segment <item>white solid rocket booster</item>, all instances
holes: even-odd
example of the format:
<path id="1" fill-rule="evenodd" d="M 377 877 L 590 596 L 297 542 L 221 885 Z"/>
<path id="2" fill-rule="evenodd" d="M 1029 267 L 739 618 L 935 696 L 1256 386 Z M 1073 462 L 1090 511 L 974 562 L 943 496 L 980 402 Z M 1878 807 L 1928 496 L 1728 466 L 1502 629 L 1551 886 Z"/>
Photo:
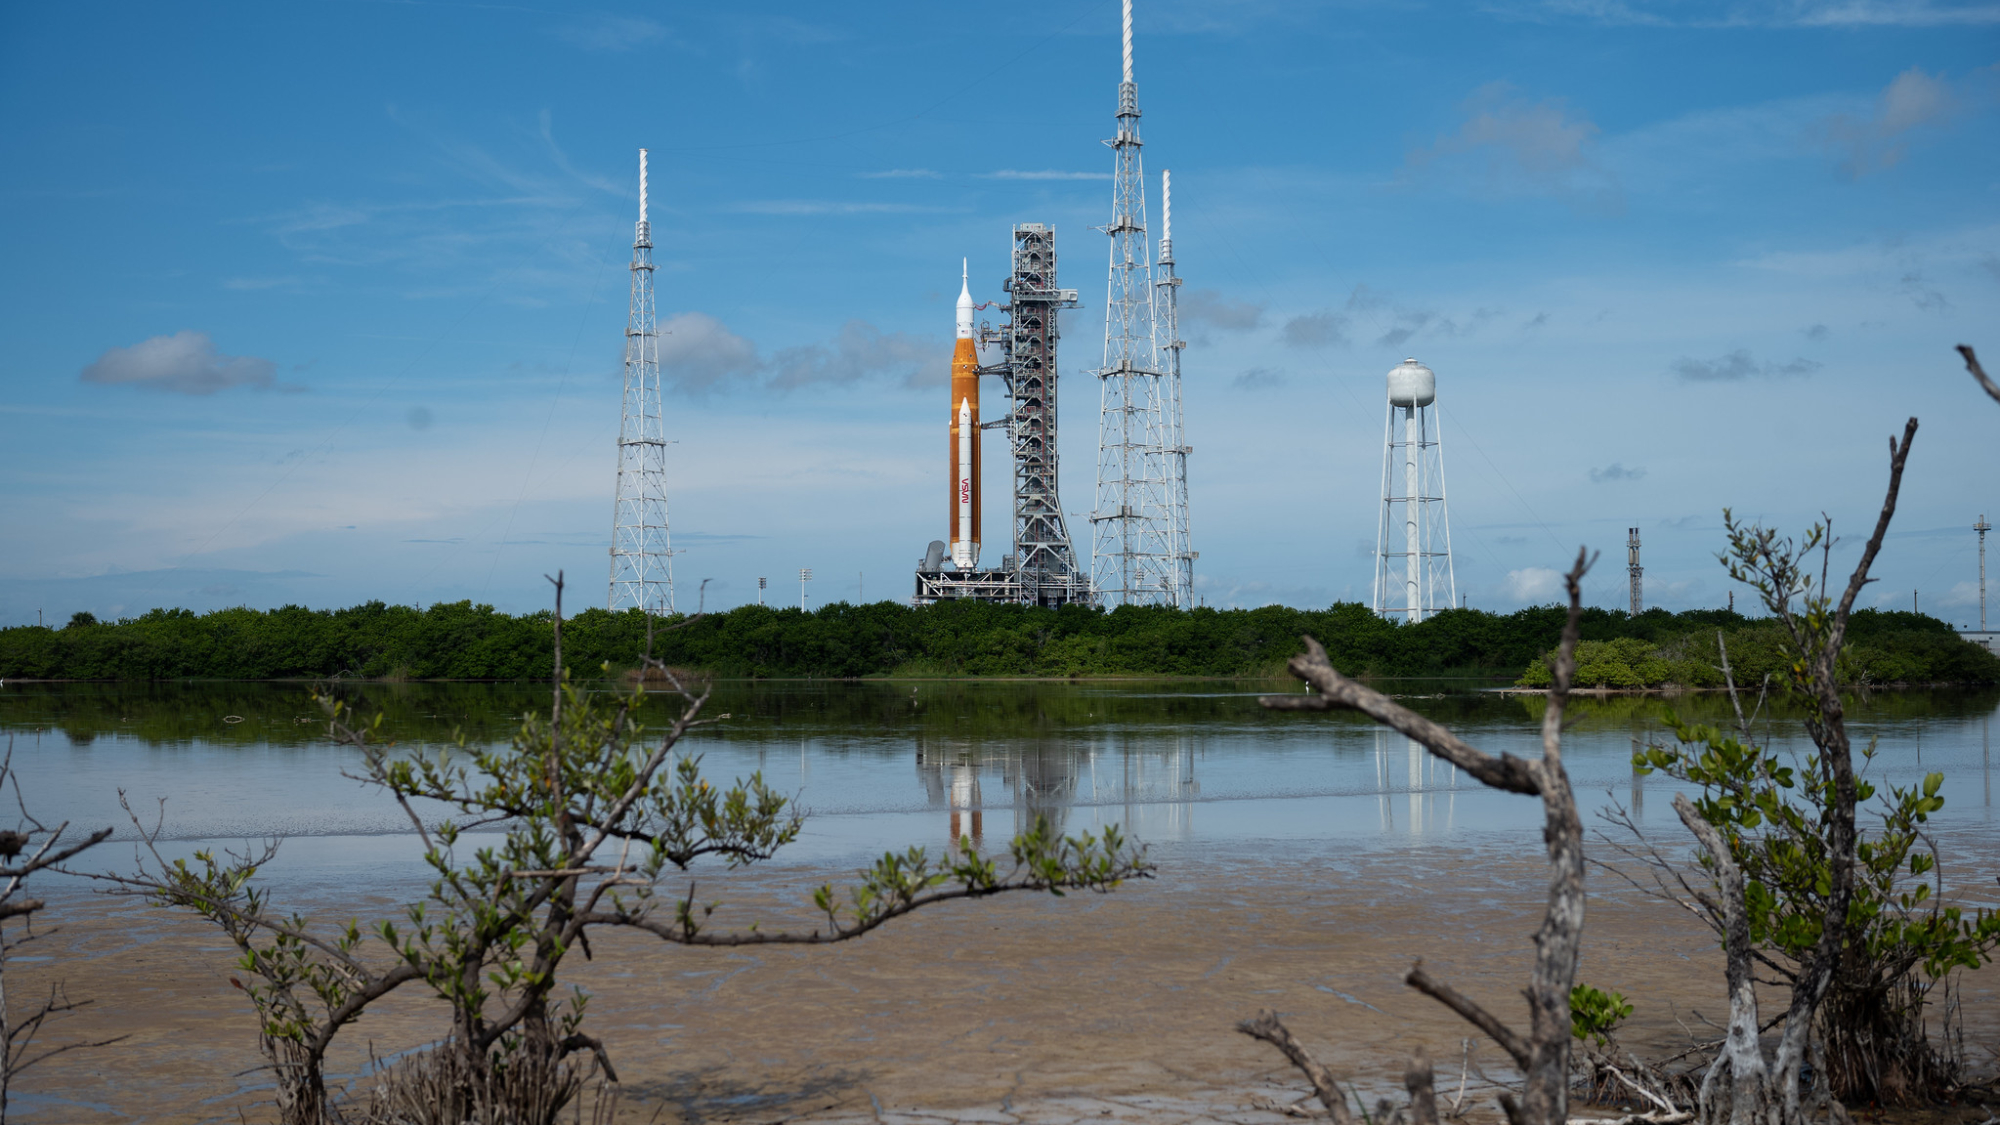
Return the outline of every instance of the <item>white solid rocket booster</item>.
<path id="1" fill-rule="evenodd" d="M 957 427 L 958 433 L 957 532 L 953 546 L 953 562 L 961 570 L 970 569 L 976 562 L 973 534 L 973 437 L 975 430 L 969 399 L 962 398 L 958 407 Z"/>

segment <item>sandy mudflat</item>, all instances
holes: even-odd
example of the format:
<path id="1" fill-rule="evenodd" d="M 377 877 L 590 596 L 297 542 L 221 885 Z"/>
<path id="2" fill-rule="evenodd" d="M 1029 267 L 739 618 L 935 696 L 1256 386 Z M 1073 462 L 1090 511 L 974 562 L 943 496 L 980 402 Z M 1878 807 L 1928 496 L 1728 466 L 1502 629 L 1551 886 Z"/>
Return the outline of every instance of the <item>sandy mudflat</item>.
<path id="1" fill-rule="evenodd" d="M 1448 1096 L 1456 1088 L 1465 1025 L 1399 983 L 1412 958 L 1502 1013 L 1514 1016 L 1543 896 L 1538 858 L 1435 846 L 1328 861 L 1184 856 L 1155 879 L 1106 896 L 1020 897 L 937 908 L 851 944 L 821 949 L 687 950 L 628 935 L 602 935 L 571 978 L 592 993 L 589 1027 L 608 1041 L 623 1081 L 620 1121 L 1284 1121 L 1266 1105 L 1300 1098 L 1304 1088 L 1267 1048 L 1231 1031 L 1235 1019 L 1272 1007 L 1337 1070 L 1378 1091 L 1399 1085 L 1404 1052 L 1427 1043 Z M 266 1121 L 249 1007 L 229 984 L 231 956 L 204 922 L 126 902 L 62 899 L 62 929 L 9 971 L 10 996 L 66 976 L 71 994 L 98 1004 L 57 1031 L 62 1036 L 130 1035 L 119 1046 L 57 1057 L 16 1085 L 22 1119 L 53 1123 Z M 1625 1039 L 1644 1055 L 1684 1042 L 1695 1011 L 1720 1018 L 1721 966 L 1707 935 L 1688 918 L 1596 875 L 1582 979 L 1623 992 L 1639 1005 Z M 442 1010 L 412 992 L 355 1027 L 333 1070 L 354 1073 L 370 1046 L 385 1055 L 432 1039 L 443 1029 Z M 773 923 L 796 914 L 794 889 L 845 873 L 792 870 L 749 877 L 702 877 L 701 895 L 744 902 L 717 917 Z M 1972 1044 L 2000 1044 L 2000 971 L 1988 969 L 1968 980 L 1966 1034 Z M 324 917 L 378 916 L 388 904 L 337 898 L 312 906 Z M 1499 1049 L 1475 1040 L 1471 1101 L 1491 1105 L 1476 1076 L 1482 1062 L 1504 1077 Z"/>

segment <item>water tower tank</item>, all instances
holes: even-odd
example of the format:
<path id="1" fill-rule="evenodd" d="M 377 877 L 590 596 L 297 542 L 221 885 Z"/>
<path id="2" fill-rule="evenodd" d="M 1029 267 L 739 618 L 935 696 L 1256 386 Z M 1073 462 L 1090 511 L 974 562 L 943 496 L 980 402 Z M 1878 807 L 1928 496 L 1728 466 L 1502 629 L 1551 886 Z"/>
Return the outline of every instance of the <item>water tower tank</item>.
<path id="1" fill-rule="evenodd" d="M 1419 407 L 1431 405 L 1435 399 L 1436 382 L 1434 372 L 1411 357 L 1390 371 L 1387 378 L 1388 397 L 1391 405 L 1401 407 Z"/>

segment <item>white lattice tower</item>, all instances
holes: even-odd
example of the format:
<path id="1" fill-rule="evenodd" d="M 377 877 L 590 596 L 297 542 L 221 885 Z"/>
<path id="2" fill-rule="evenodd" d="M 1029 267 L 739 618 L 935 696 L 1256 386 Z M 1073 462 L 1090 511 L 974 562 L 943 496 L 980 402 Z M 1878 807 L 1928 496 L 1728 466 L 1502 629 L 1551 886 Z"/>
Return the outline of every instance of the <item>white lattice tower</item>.
<path id="1" fill-rule="evenodd" d="M 1174 440 L 1166 387 L 1159 365 L 1154 283 L 1147 229 L 1139 119 L 1133 71 L 1131 0 L 1123 3 L 1123 79 L 1120 85 L 1116 137 L 1105 142 L 1114 149 L 1113 216 L 1105 230 L 1111 241 L 1100 393 L 1100 433 L 1093 524 L 1092 577 L 1102 604 L 1176 604 L 1177 562 L 1168 451 Z"/>
<path id="2" fill-rule="evenodd" d="M 635 607 L 658 616 L 675 613 L 666 491 L 663 403 L 658 362 L 652 247 L 647 211 L 647 152 L 640 149 L 640 197 L 633 249 L 630 309 L 628 318 L 608 598 L 608 608 L 614 612 Z"/>
<path id="3" fill-rule="evenodd" d="M 1185 435 L 1185 417 L 1181 389 L 1181 361 L 1186 345 L 1178 333 L 1177 297 L 1182 280 L 1176 273 L 1172 231 L 1171 171 L 1162 171 L 1162 234 L 1156 275 L 1157 351 L 1164 368 L 1163 381 L 1167 435 L 1165 458 L 1167 472 L 1172 571 L 1172 604 L 1183 609 L 1194 608 L 1192 563 L 1199 556 L 1191 547 L 1187 476 L 1187 459 L 1191 450 Z"/>
<path id="4" fill-rule="evenodd" d="M 1455 576 L 1451 557 L 1442 449 L 1433 371 L 1411 358 L 1389 372 L 1381 514 L 1374 577 L 1374 612 L 1413 624 L 1456 604 Z"/>

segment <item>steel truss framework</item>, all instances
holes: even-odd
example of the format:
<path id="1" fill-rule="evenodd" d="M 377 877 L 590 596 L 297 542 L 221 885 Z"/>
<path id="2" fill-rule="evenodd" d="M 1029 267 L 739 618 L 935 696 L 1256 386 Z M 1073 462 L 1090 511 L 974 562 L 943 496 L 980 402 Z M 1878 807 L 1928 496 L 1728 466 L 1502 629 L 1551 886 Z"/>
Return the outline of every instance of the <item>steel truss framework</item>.
<path id="1" fill-rule="evenodd" d="M 635 227 L 624 378 L 607 608 L 615 612 L 636 607 L 650 614 L 667 615 L 675 613 L 666 491 L 664 413 L 659 370 L 650 225 L 646 217 L 646 152 L 640 151 L 640 217 Z"/>
<path id="2" fill-rule="evenodd" d="M 1383 495 L 1374 578 L 1374 612 L 1414 623 L 1456 604 L 1455 576 L 1451 561 L 1442 451 L 1436 405 L 1402 406 L 1390 403 L 1385 428 Z M 1396 478 L 1400 469 L 1400 490 Z"/>
<path id="3" fill-rule="evenodd" d="M 915 600 L 920 603 L 959 598 L 1052 605 L 1093 602 L 1091 583 L 1079 566 L 1062 508 L 1058 487 L 1058 309 L 1078 307 L 1076 290 L 1059 287 L 1054 230 L 1044 224 L 1030 223 L 1013 227 L 1012 268 L 1002 287 L 1010 299 L 1000 307 L 1009 317 L 998 329 L 981 326 L 980 342 L 1001 347 L 1001 362 L 979 368 L 981 376 L 998 376 L 1007 390 L 1008 414 L 998 425 L 1005 428 L 1013 466 L 1013 552 L 998 570 L 917 570 Z"/>
<path id="4" fill-rule="evenodd" d="M 1177 342 L 1159 321 L 1147 226 L 1138 106 L 1133 71 L 1131 2 L 1123 5 L 1123 79 L 1120 85 L 1116 136 L 1106 142 L 1114 151 L 1113 215 L 1105 230 L 1110 239 L 1104 350 L 1100 371 L 1100 422 L 1093 524 L 1092 576 L 1100 598 L 1106 605 L 1135 604 L 1189 605 L 1191 595 L 1191 556 L 1180 533 L 1186 522 L 1180 497 L 1185 475 L 1178 421 Z M 1160 351 L 1166 351 L 1174 371 L 1162 370 Z"/>

